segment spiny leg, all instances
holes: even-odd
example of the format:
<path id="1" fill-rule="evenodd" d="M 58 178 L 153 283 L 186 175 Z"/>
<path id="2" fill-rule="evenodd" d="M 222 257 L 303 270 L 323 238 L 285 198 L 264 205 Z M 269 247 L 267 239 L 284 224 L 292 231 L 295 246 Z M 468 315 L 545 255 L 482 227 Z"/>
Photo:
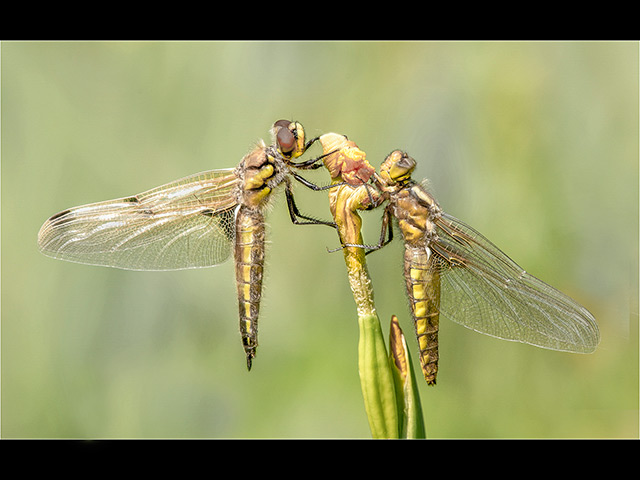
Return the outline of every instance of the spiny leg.
<path id="1" fill-rule="evenodd" d="M 334 228 L 338 228 L 334 222 L 331 222 L 320 220 L 301 214 L 296 204 L 291 187 L 290 182 L 286 182 L 285 195 L 286 193 L 287 204 L 291 220 L 294 224 L 299 225 L 326 225 Z M 299 220 L 303 219 L 307 221 Z"/>
<path id="2" fill-rule="evenodd" d="M 388 244 L 393 240 L 393 228 L 391 218 L 391 207 L 387 206 L 384 211 L 379 241 L 377 245 L 343 244 L 340 248 L 329 250 L 329 254 L 340 250 L 346 247 L 356 247 L 365 249 L 365 255 L 367 255 L 382 248 Z M 386 240 L 387 233 L 388 231 L 388 237 Z"/>
<path id="3" fill-rule="evenodd" d="M 287 161 L 287 164 L 292 167 L 304 170 L 311 170 L 319 168 L 323 166 L 321 162 L 324 158 L 329 156 L 338 152 L 340 150 L 335 150 L 330 152 L 298 163 Z M 319 139 L 319 137 L 316 138 L 306 144 L 310 146 L 310 143 Z M 307 147 L 309 146 L 305 146 L 305 151 Z"/>

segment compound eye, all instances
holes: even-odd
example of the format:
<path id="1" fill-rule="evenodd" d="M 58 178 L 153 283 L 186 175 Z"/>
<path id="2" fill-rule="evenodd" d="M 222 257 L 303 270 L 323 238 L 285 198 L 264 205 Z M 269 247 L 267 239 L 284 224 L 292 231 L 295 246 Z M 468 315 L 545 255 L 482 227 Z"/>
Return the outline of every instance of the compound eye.
<path id="1" fill-rule="evenodd" d="M 403 151 L 400 160 L 396 164 L 397 167 L 406 173 L 410 174 L 416 167 L 416 163 L 414 159 L 404 152 Z"/>
<path id="2" fill-rule="evenodd" d="M 281 127 L 288 128 L 288 127 L 291 122 L 288 120 L 280 120 L 276 122 L 275 122 L 273 126 L 274 128 Z"/>
<path id="3" fill-rule="evenodd" d="M 288 153 L 294 150 L 296 143 L 296 139 L 294 135 L 288 128 L 282 127 L 277 132 L 276 136 L 278 145 L 283 153 Z"/>

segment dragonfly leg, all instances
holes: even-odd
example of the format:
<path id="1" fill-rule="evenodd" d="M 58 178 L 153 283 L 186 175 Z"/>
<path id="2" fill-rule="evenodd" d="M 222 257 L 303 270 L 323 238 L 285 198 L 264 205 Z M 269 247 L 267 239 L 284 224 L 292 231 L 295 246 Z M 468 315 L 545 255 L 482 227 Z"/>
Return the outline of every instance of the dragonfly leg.
<path id="1" fill-rule="evenodd" d="M 310 140 L 305 143 L 303 153 L 311 147 L 314 143 L 320 139 L 320 136 L 317 136 Z"/>
<path id="2" fill-rule="evenodd" d="M 338 228 L 335 223 L 316 219 L 300 213 L 294 199 L 293 193 L 291 187 L 290 182 L 287 181 L 285 191 L 290 217 L 293 223 L 297 225 L 326 225 L 334 228 Z"/>
<path id="3" fill-rule="evenodd" d="M 385 210 L 383 217 L 380 237 L 377 245 L 370 245 L 362 244 L 364 245 L 345 243 L 347 244 L 342 244 L 342 247 L 334 249 L 328 249 L 329 253 L 333 253 L 347 247 L 365 248 L 365 255 L 378 250 L 390 243 L 393 239 L 393 229 L 391 219 L 390 205 Z M 388 234 L 388 238 L 385 238 Z"/>
<path id="4" fill-rule="evenodd" d="M 290 172 L 293 177 L 300 183 L 314 191 L 322 191 L 326 190 L 343 185 L 347 185 L 349 183 L 345 182 L 334 183 L 329 185 L 323 186 L 319 186 L 311 182 L 305 178 L 294 172 Z"/>
<path id="5" fill-rule="evenodd" d="M 322 160 L 327 157 L 338 152 L 340 150 L 335 150 L 330 152 L 323 154 L 317 157 L 306 160 L 298 163 L 287 161 L 288 165 L 295 168 L 308 170 L 309 169 L 315 169 L 319 168 L 323 166 Z M 305 146 L 305 151 L 311 143 L 316 141 L 320 138 L 318 137 L 307 143 L 307 146 Z"/>

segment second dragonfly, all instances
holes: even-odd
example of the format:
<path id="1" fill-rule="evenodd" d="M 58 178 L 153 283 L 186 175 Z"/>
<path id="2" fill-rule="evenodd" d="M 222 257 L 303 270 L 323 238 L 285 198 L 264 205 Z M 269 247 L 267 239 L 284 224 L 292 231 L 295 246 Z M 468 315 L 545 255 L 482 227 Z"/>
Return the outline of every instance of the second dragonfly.
<path id="1" fill-rule="evenodd" d="M 485 237 L 471 227 L 443 211 L 435 200 L 422 185 L 412 180 L 411 175 L 416 166 L 415 160 L 400 150 L 395 150 L 383 161 L 379 173 L 374 173 L 373 181 L 388 202 L 385 210 L 379 244 L 369 248 L 371 252 L 392 241 L 392 222 L 395 217 L 404 240 L 404 277 L 420 353 L 421 368 L 428 384 L 435 385 L 438 365 L 438 335 L 440 315 L 478 332 L 503 339 L 521 342 L 548 349 L 579 353 L 592 353 L 599 343 L 599 331 L 596 321 L 590 312 L 566 295 L 526 272 Z"/>

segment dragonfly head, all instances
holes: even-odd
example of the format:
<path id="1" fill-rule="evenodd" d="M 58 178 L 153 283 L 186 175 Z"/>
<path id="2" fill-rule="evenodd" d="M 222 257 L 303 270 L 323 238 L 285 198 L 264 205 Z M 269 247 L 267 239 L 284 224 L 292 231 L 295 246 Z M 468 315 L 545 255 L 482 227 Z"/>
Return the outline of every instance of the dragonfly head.
<path id="1" fill-rule="evenodd" d="M 306 151 L 305 140 L 305 133 L 302 124 L 298 122 L 286 120 L 280 120 L 274 123 L 271 132 L 273 136 L 279 152 L 286 158 L 296 158 L 302 155 Z"/>
<path id="2" fill-rule="evenodd" d="M 406 153 L 399 150 L 394 150 L 385 159 L 380 168 L 380 176 L 387 185 L 393 185 L 397 183 L 406 183 L 411 179 L 411 175 L 416 166 L 416 161 Z"/>

